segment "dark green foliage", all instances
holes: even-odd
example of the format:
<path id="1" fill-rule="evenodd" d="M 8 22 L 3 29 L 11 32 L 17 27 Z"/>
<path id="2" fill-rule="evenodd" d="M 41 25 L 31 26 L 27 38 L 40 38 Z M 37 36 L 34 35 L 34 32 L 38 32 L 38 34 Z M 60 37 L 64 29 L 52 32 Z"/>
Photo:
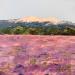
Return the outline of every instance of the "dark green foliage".
<path id="1" fill-rule="evenodd" d="M 75 26 L 74 25 L 60 24 L 54 25 L 50 23 L 46 22 L 41 23 L 35 22 L 31 22 L 27 23 L 16 23 L 16 25 L 15 25 L 1 29 L 0 30 L 0 34 L 26 34 L 39 35 L 75 35 Z"/>

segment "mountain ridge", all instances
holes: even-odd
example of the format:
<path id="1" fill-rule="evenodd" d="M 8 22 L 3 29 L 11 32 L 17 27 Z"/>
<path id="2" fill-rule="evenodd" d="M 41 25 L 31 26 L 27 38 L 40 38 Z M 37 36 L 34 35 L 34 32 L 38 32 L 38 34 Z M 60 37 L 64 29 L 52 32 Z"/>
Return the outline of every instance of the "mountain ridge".
<path id="1" fill-rule="evenodd" d="M 43 18 L 31 16 L 27 17 L 25 17 L 16 19 L 2 20 L 0 20 L 0 28 L 13 27 L 15 27 L 19 25 L 22 26 L 35 27 L 41 27 L 39 26 L 43 27 L 54 26 L 58 26 L 56 27 L 60 26 L 64 27 L 69 26 L 75 27 L 75 23 L 73 23 L 69 21 L 62 20 L 54 17 Z"/>
<path id="2" fill-rule="evenodd" d="M 39 17 L 29 16 L 30 17 L 26 17 L 20 18 L 14 21 L 17 22 L 50 22 L 54 24 L 56 24 L 61 22 L 63 21 L 55 17 L 51 17 L 43 18 Z"/>
<path id="3" fill-rule="evenodd" d="M 25 34 L 40 35 L 75 35 L 75 23 L 73 23 L 69 21 L 60 20 L 60 19 L 53 17 L 45 18 L 31 17 L 26 17 L 17 19 L 4 20 L 0 20 L 0 34 Z"/>

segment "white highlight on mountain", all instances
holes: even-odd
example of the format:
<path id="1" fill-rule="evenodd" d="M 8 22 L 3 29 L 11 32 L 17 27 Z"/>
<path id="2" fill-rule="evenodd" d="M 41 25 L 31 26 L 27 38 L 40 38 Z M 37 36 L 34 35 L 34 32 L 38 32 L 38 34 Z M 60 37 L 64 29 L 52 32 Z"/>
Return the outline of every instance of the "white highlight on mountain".
<path id="1" fill-rule="evenodd" d="M 16 22 L 49 22 L 55 24 L 62 22 L 63 21 L 59 19 L 54 17 L 42 18 L 30 16 L 31 17 L 24 17 L 16 20 Z"/>

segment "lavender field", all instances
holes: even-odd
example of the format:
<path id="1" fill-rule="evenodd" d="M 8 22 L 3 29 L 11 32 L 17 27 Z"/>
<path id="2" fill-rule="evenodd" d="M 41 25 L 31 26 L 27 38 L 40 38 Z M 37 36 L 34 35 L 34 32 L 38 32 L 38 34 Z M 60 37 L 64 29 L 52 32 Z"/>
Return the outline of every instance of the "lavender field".
<path id="1" fill-rule="evenodd" d="M 75 36 L 45 36 L 41 35 L 43 36 L 37 35 L 0 35 L 0 75 L 75 75 Z"/>

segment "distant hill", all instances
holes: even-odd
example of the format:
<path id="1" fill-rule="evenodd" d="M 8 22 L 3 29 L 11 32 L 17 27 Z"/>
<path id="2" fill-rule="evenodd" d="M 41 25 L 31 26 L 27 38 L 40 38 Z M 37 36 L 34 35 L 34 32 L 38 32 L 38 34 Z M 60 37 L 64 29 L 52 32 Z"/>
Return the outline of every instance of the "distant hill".
<path id="1" fill-rule="evenodd" d="M 40 26 L 46 26 L 55 25 L 53 26 L 58 25 L 56 26 L 61 25 L 65 25 L 63 26 L 69 25 L 74 26 L 75 24 L 71 22 L 65 21 L 63 21 L 57 18 L 51 17 L 45 18 L 41 18 L 35 17 L 29 16 L 31 17 L 26 17 L 17 19 L 7 20 L 0 20 L 0 28 L 4 28 L 8 27 L 17 26 L 17 24 L 25 26 L 35 26 L 33 27 Z"/>
<path id="2" fill-rule="evenodd" d="M 65 31 L 65 35 L 68 35 L 69 33 L 73 35 L 75 35 L 75 23 L 70 22 L 68 21 L 64 21 L 53 17 L 45 18 L 30 17 L 24 17 L 24 18 L 9 20 L 0 20 L 0 33 L 3 34 L 9 34 L 7 33 L 11 34 L 11 31 L 12 33 L 14 29 L 14 32 L 17 28 L 18 32 L 19 30 L 18 34 L 25 33 L 24 31 L 27 31 L 26 34 L 31 34 L 31 32 L 29 32 L 29 30 L 36 34 L 38 34 L 38 32 L 40 32 L 39 35 L 40 33 L 43 34 L 55 34 L 53 35 L 58 34 L 64 34 Z M 21 30 L 22 29 L 24 30 L 20 33 L 19 33 Z M 32 29 L 33 30 L 30 29 L 31 27 Z"/>
<path id="3" fill-rule="evenodd" d="M 54 17 L 42 18 L 40 18 L 31 16 L 29 17 L 24 17 L 16 20 L 16 22 L 49 22 L 55 24 L 56 24 L 60 22 L 61 22 L 63 21 L 59 19 Z"/>

